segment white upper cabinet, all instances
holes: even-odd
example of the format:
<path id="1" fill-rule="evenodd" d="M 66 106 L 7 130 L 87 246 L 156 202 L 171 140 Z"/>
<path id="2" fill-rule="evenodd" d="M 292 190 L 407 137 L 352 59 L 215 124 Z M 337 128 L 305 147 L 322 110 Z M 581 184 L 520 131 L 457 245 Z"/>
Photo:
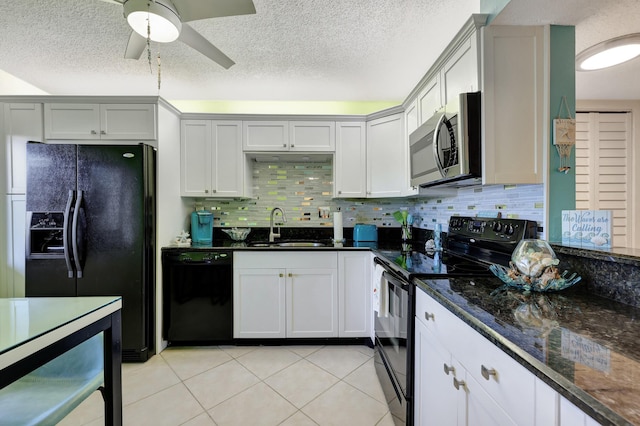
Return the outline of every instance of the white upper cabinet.
<path id="1" fill-rule="evenodd" d="M 545 172 L 544 167 L 544 146 L 548 139 L 545 122 L 549 114 L 545 113 L 548 96 L 548 74 L 545 57 L 548 41 L 542 26 L 490 26 L 481 28 L 483 49 L 482 61 L 483 165 L 483 184 L 503 184 L 542 183 Z"/>
<path id="2" fill-rule="evenodd" d="M 367 197 L 396 197 L 401 196 L 403 184 L 402 175 L 403 159 L 404 145 L 402 136 L 403 116 L 397 114 L 374 120 L 367 123 Z"/>
<path id="3" fill-rule="evenodd" d="M 248 196 L 247 189 L 245 185 L 245 160 L 242 150 L 242 123 L 238 121 L 210 120 L 183 120 L 181 124 L 181 196 L 231 198 Z"/>
<path id="4" fill-rule="evenodd" d="M 284 151 L 317 152 L 335 152 L 335 123 L 323 121 L 243 121 L 243 149 L 248 152 L 263 151 L 269 151 L 273 152 Z"/>
<path id="5" fill-rule="evenodd" d="M 322 121 L 289 121 L 290 150 L 295 151 L 310 151 L 331 152 L 335 151 L 335 123 Z"/>
<path id="6" fill-rule="evenodd" d="M 367 194 L 366 163 L 366 127 L 364 122 L 338 122 L 336 125 L 336 151 L 334 165 L 334 197 L 339 198 L 365 198 Z"/>
<path id="7" fill-rule="evenodd" d="M 460 44 L 458 48 L 444 64 L 440 73 L 443 103 L 445 106 L 458 101 L 460 93 L 473 92 L 479 90 L 478 78 L 479 74 L 478 45 L 477 32 L 474 32 Z"/>
<path id="8" fill-rule="evenodd" d="M 419 122 L 418 120 L 418 126 L 425 122 L 437 111 L 442 108 L 443 104 L 441 94 L 440 77 L 437 73 L 432 79 L 428 81 L 418 95 L 417 100 Z"/>
<path id="9" fill-rule="evenodd" d="M 418 128 L 420 123 L 419 120 L 419 113 L 418 102 L 415 98 L 407 107 L 405 110 L 405 119 L 406 133 L 407 141 L 410 134 Z"/>
<path id="10" fill-rule="evenodd" d="M 404 134 L 404 112 L 391 115 L 367 122 L 367 198 L 401 197 L 405 195 L 409 188 L 407 146 Z"/>
<path id="11" fill-rule="evenodd" d="M 45 138 L 56 140 L 153 140 L 157 139 L 156 126 L 156 106 L 152 104 L 82 104 L 60 103 L 47 103 L 44 107 Z"/>
<path id="12" fill-rule="evenodd" d="M 246 151 L 288 151 L 289 147 L 289 127 L 287 121 L 243 121 L 243 149 Z"/>
<path id="13" fill-rule="evenodd" d="M 10 194 L 24 194 L 26 190 L 26 142 L 31 141 L 43 141 L 43 126 L 42 103 L 11 103 L 4 105 L 4 111 L 2 131 L 6 145 L 1 148 L 0 159 L 4 159 L 0 164 L 4 164 L 6 184 L 3 193 Z"/>

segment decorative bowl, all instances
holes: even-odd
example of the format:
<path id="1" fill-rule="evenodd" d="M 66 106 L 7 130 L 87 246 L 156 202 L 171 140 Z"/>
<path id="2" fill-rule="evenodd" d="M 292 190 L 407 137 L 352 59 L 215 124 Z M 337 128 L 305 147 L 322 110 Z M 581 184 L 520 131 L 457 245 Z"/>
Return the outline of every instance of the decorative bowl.
<path id="1" fill-rule="evenodd" d="M 552 292 L 562 290 L 572 286 L 582 279 L 575 273 L 570 274 L 567 270 L 560 274 L 555 266 L 548 266 L 542 274 L 538 277 L 533 277 L 521 274 L 511 261 L 511 269 L 507 268 L 501 265 L 494 264 L 489 267 L 492 273 L 502 280 L 507 286 L 526 291 L 545 292 Z"/>
<path id="2" fill-rule="evenodd" d="M 232 240 L 237 241 L 244 241 L 247 237 L 251 230 L 251 228 L 239 228 L 233 227 L 235 228 L 226 229 L 222 229 L 223 233 L 224 232 L 230 236 Z"/>

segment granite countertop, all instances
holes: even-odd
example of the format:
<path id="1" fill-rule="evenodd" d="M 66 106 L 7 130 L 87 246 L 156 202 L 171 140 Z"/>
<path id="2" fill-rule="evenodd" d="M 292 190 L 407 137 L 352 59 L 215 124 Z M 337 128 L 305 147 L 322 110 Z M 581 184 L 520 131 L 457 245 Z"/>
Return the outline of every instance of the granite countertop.
<path id="1" fill-rule="evenodd" d="M 286 242 L 284 241 L 276 241 L 274 245 L 264 246 L 261 244 L 270 244 L 266 242 L 248 243 L 227 240 L 215 243 L 211 246 L 191 246 L 187 247 L 173 246 L 168 246 L 162 247 L 162 251 L 168 251 L 172 250 L 179 251 L 204 251 L 226 249 L 237 251 L 297 251 L 306 250 L 315 251 L 358 250 L 370 250 L 373 248 L 378 248 L 378 244 L 374 247 L 370 245 L 362 243 L 360 245 L 351 241 L 346 241 L 343 243 L 335 243 L 331 240 L 312 240 L 315 242 L 321 242 L 324 246 L 312 247 L 283 247 L 275 245 L 279 242 Z M 254 246 L 251 244 L 258 244 L 258 246 Z M 288 241 L 297 241 L 295 240 L 285 240 Z"/>
<path id="2" fill-rule="evenodd" d="M 573 403 L 602 424 L 640 424 L 640 309 L 594 295 L 579 284 L 558 293 L 525 293 L 504 287 L 497 277 L 471 279 L 455 278 L 432 280 L 416 280 L 417 287 L 423 290 Z"/>

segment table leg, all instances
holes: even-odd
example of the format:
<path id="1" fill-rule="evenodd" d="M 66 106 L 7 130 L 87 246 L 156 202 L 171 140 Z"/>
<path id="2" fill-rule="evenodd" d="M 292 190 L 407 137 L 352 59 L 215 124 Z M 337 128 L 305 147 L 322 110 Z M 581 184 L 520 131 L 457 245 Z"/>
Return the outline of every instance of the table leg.
<path id="1" fill-rule="evenodd" d="M 121 311 L 118 310 L 111 315 L 111 326 L 104 331 L 104 393 L 103 393 L 105 404 L 105 425 L 113 425 L 118 426 L 122 425 L 123 420 L 122 409 L 122 381 L 121 364 L 122 360 L 121 321 Z"/>

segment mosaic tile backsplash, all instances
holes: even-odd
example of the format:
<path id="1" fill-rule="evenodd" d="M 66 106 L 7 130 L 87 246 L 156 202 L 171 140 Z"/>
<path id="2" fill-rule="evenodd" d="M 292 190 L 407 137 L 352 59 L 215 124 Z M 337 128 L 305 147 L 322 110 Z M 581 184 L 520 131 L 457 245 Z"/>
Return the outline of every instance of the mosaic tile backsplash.
<path id="1" fill-rule="evenodd" d="M 414 226 L 425 229 L 433 229 L 436 223 L 442 224 L 445 232 L 449 217 L 453 215 L 496 217 L 499 212 L 504 217 L 514 217 L 537 221 L 540 228 L 544 227 L 544 195 L 542 185 L 497 185 L 459 189 L 455 197 L 428 198 L 422 197 L 399 199 L 333 199 L 333 170 L 331 162 L 315 163 L 280 163 L 254 162 L 253 167 L 253 199 L 243 200 L 192 199 L 193 206 L 197 204 L 213 212 L 215 227 L 269 227 L 270 211 L 275 207 L 281 207 L 285 212 L 287 220 L 285 227 L 333 227 L 331 212 L 343 211 L 343 226 L 351 227 L 357 223 L 375 224 L 379 227 L 400 227 L 393 217 L 393 212 L 406 208 L 415 217 Z"/>

